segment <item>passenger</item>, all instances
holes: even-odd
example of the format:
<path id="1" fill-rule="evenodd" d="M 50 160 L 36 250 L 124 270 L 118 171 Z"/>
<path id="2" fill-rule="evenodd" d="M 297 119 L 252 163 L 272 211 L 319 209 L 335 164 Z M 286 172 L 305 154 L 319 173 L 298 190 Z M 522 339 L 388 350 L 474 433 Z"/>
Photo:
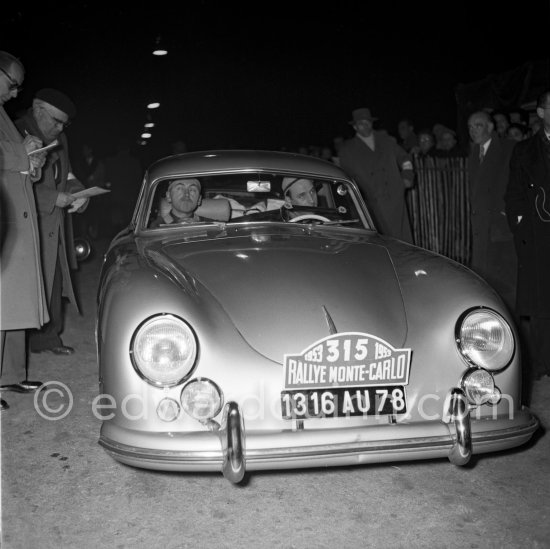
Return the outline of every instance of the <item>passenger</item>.
<path id="1" fill-rule="evenodd" d="M 167 212 L 160 212 L 157 218 L 151 223 L 150 227 L 155 228 L 163 225 L 189 223 L 203 221 L 204 219 L 196 214 L 197 209 L 201 203 L 201 184 L 198 179 L 193 178 L 189 179 L 177 179 L 172 181 L 169 185 L 166 194 L 166 199 L 171 209 Z"/>
<path id="2" fill-rule="evenodd" d="M 162 198 L 157 218 L 150 224 L 150 228 L 156 228 L 162 225 L 181 224 L 189 224 L 204 221 L 229 221 L 231 214 L 231 207 L 228 199 L 220 197 L 202 199 L 200 180 L 193 178 L 173 180 L 169 185 L 166 194 Z"/>

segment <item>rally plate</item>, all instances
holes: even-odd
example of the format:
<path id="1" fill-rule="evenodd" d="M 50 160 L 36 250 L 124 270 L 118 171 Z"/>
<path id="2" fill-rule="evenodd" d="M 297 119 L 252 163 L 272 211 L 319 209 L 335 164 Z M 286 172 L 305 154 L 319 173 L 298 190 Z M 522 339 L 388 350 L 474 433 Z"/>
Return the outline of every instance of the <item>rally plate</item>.
<path id="1" fill-rule="evenodd" d="M 403 386 L 394 386 L 378 387 L 366 387 L 317 390 L 287 391 L 281 391 L 282 419 L 307 419 L 381 415 L 402 414 L 407 412 L 405 390 Z"/>

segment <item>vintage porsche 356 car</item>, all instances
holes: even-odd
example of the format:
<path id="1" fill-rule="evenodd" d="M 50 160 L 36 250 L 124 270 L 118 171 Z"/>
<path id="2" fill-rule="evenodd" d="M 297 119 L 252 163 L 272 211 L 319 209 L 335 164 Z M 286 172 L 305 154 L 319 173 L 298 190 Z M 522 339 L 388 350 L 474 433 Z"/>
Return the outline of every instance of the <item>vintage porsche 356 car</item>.
<path id="1" fill-rule="evenodd" d="M 119 462 L 145 468 L 176 471 L 221 471 L 231 482 L 239 483 L 247 471 L 347 465 L 447 457 L 455 465 L 465 465 L 472 455 L 512 448 L 527 442 L 538 427 L 538 419 L 520 402 L 521 364 L 516 327 L 498 294 L 477 275 L 450 259 L 378 233 L 355 183 L 339 167 L 316 158 L 289 153 L 253 151 L 209 151 L 172 156 L 156 162 L 147 170 L 131 224 L 113 239 L 104 258 L 98 291 L 97 342 L 102 422 L 99 443 Z M 203 199 L 191 219 L 180 223 L 170 217 L 169 188 L 180 181 L 191 180 Z M 315 199 L 302 206 L 290 200 L 290 185 L 297 180 L 308 182 L 308 191 Z"/>

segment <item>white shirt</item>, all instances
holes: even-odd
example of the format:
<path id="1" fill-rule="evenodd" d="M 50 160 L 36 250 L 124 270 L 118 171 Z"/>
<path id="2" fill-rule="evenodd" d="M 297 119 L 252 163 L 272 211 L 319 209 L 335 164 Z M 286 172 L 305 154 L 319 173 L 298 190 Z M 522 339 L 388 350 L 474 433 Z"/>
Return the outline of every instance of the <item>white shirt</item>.
<path id="1" fill-rule="evenodd" d="M 483 156 L 485 156 L 487 154 L 487 150 L 492 140 L 492 138 L 489 138 L 486 142 L 480 145 L 480 151 L 482 148 L 483 152 Z"/>

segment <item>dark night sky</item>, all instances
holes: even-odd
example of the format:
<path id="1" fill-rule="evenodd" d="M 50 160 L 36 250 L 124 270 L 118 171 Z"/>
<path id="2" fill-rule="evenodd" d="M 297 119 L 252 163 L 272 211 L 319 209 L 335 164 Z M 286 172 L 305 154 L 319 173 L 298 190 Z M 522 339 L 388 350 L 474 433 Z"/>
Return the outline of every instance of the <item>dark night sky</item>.
<path id="1" fill-rule="evenodd" d="M 456 85 L 476 81 L 490 74 L 511 70 L 531 60 L 547 57 L 550 48 L 542 46 L 550 24 L 550 0 L 526 1 L 510 9 L 501 2 L 368 2 L 335 1 L 324 7 L 320 2 L 220 2 L 206 1 L 154 2 L 152 9 L 137 1 L 130 9 L 97 2 L 44 3 L 37 6 L 3 7 L 0 47 L 20 57 L 28 71 L 21 96 L 6 105 L 10 114 L 29 105 L 34 91 L 42 87 L 55 87 L 69 94 L 78 106 L 79 115 L 67 133 L 74 144 L 87 140 L 100 152 L 108 152 L 118 135 L 136 141 L 146 120 L 146 104 L 155 98 L 163 105 L 152 114 L 157 125 L 146 156 L 153 158 L 169 153 L 169 142 L 181 137 L 192 150 L 219 148 L 294 148 L 301 144 L 330 144 L 334 135 L 351 135 L 347 122 L 352 109 L 367 105 L 393 135 L 398 118 L 412 116 L 417 129 L 439 122 L 456 128 Z M 160 59 L 149 53 L 159 35 L 167 46 L 170 54 Z"/>

